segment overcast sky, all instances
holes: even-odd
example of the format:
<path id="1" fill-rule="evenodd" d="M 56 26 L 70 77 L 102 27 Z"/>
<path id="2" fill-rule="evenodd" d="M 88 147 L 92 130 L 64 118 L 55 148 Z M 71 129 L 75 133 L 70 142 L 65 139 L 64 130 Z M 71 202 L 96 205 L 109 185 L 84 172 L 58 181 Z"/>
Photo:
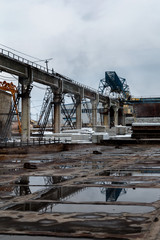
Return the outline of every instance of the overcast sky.
<path id="1" fill-rule="evenodd" d="M 125 78 L 130 88 L 132 96 L 160 96 L 160 4 L 160 0 L 0 0 L 0 8 L 1 12 L 0 17 L 0 43 L 17 50 L 41 59 L 53 58 L 49 63 L 50 68 L 75 80 L 98 89 L 100 79 L 104 78 L 105 71 L 115 71 L 121 77 Z M 38 94 L 38 87 L 35 94 Z"/>

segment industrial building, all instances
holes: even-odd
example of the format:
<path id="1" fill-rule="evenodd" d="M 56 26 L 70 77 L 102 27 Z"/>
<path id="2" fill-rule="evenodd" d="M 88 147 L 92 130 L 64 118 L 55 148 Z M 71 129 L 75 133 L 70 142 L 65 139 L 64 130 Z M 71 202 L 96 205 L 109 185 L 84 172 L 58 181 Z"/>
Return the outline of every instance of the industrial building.
<path id="1" fill-rule="evenodd" d="M 11 94 L 10 94 L 5 91 L 0 90 L 0 107 L 1 105 L 0 110 L 0 136 L 2 133 L 2 131 L 4 127 L 8 117 L 11 105 Z"/>
<path id="2" fill-rule="evenodd" d="M 160 240 L 159 222 L 160 216 L 160 183 L 159 179 L 160 175 L 159 159 L 160 123 L 149 123 L 156 116 L 158 122 L 159 112 L 159 99 L 132 98 L 126 80 L 120 77 L 113 71 L 105 71 L 105 78 L 100 80 L 98 91 L 27 60 L 5 50 L 0 49 L 0 70 L 18 76 L 18 88 L 6 82 L 1 82 L 0 101 L 1 106 L 0 115 L 1 136 L 0 147 L 0 239 L 25 239 L 29 240 L 44 239 L 63 240 L 67 239 L 76 240 L 98 239 L 115 240 Z M 38 122 L 32 128 L 30 116 L 30 95 L 34 81 L 47 86 Z M 10 136 L 13 117 L 17 118 L 19 134 Z M 68 96 L 73 100 L 70 104 L 66 104 L 64 99 Z M 152 107 L 148 114 L 145 109 L 148 106 Z M 148 123 L 138 123 L 142 120 L 148 119 Z M 51 114 L 51 123 L 47 125 L 50 114 Z M 21 100 L 21 110 L 17 107 Z M 126 129 L 130 130 L 130 135 L 126 134 Z"/>

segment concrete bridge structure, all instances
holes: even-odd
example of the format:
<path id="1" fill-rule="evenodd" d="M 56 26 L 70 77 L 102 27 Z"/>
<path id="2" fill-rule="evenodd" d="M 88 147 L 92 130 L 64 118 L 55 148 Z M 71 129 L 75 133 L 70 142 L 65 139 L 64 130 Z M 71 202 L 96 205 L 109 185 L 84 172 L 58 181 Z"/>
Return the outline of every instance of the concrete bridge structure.
<path id="1" fill-rule="evenodd" d="M 21 120 L 22 128 L 22 140 L 24 141 L 30 139 L 30 94 L 32 87 L 32 83 L 35 82 L 48 86 L 52 89 L 53 93 L 54 115 L 54 132 L 59 134 L 60 130 L 60 118 L 61 108 L 62 94 L 73 94 L 77 102 L 76 107 L 76 128 L 82 128 L 81 111 L 81 102 L 83 98 L 91 99 L 92 105 L 92 124 L 93 126 L 97 124 L 97 106 L 100 101 L 103 105 L 104 109 L 103 125 L 109 126 L 110 118 L 110 105 L 113 105 L 114 119 L 115 124 L 118 124 L 118 110 L 120 107 L 118 101 L 110 100 L 109 97 L 100 94 L 95 90 L 87 86 L 83 85 L 60 74 L 55 72 L 35 63 L 18 56 L 13 53 L 3 49 L 0 49 L 0 70 L 18 76 L 18 80 L 20 84 L 21 88 L 22 110 L 22 116 Z M 114 103 L 111 102 L 114 101 Z"/>

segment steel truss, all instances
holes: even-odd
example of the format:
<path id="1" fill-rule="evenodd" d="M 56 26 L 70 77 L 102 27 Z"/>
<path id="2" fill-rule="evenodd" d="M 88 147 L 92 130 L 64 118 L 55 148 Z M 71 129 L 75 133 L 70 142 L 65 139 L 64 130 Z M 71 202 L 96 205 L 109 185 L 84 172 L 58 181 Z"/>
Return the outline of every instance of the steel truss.
<path id="1" fill-rule="evenodd" d="M 65 121 L 64 126 L 68 126 L 72 129 L 75 129 L 76 127 L 76 126 L 72 119 L 75 113 L 76 113 L 76 109 L 79 104 L 79 102 L 75 99 L 74 95 L 70 94 L 67 94 L 67 96 L 71 97 L 73 103 L 73 107 L 71 109 L 67 109 L 66 105 L 65 104 L 65 95 L 63 95 L 63 99 L 61 107 L 62 113 L 65 117 Z"/>
<path id="2" fill-rule="evenodd" d="M 39 118 L 37 125 L 39 128 L 39 132 L 43 137 L 44 133 L 44 132 L 46 128 L 46 126 L 48 122 L 49 117 L 52 107 L 53 100 L 52 102 L 53 97 L 53 93 L 51 88 L 49 87 L 47 87 L 46 91 L 44 96 L 42 105 Z"/>

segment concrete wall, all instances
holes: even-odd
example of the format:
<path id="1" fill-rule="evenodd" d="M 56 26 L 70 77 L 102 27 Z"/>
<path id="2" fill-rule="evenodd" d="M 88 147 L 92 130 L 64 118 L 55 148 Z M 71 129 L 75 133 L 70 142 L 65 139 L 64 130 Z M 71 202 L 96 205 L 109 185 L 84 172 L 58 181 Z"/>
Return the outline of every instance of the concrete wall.
<path id="1" fill-rule="evenodd" d="M 11 101 L 11 94 L 8 93 L 4 91 L 0 90 L 0 136 L 3 128 L 4 128 L 8 115 L 9 111 L 10 111 Z"/>

